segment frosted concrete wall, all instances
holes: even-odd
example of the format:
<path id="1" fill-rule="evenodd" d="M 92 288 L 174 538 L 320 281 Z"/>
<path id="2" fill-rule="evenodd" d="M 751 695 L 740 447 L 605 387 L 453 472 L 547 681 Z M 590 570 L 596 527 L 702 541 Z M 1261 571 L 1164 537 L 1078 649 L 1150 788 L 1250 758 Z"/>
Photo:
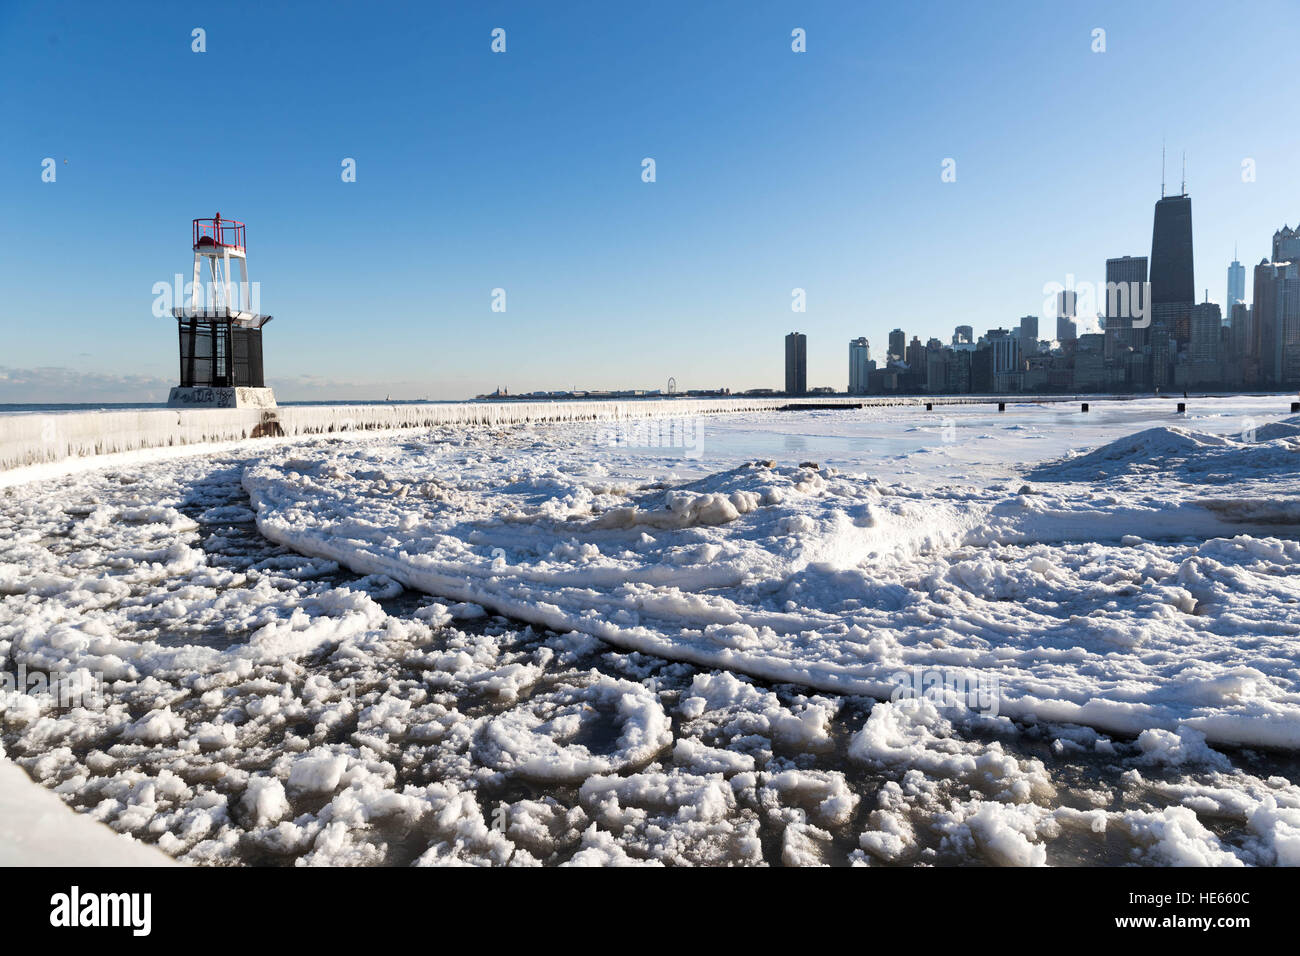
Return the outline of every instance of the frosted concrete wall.
<path id="1" fill-rule="evenodd" d="M 580 400 L 483 402 L 446 404 L 291 406 L 268 409 L 156 409 L 45 413 L 0 414 L 0 470 L 78 457 L 153 448 L 283 436 L 288 437 L 383 429 L 425 428 L 449 424 L 507 425 L 520 422 L 588 421 L 691 416 L 765 410 L 803 404 L 824 407 L 831 404 L 878 406 L 936 404 L 985 404 L 995 401 L 1022 402 L 1071 400 L 1057 396 L 1037 398 L 1027 396 L 852 397 L 804 398 L 649 399 L 625 401 Z"/>
<path id="2" fill-rule="evenodd" d="M 311 435 L 381 429 L 424 428 L 448 424 L 506 425 L 519 422 L 572 421 L 699 415 L 769 409 L 792 403 L 783 399 L 728 399 L 706 400 L 675 399 L 626 401 L 573 401 L 390 405 L 287 406 L 271 409 L 157 409 L 0 415 L 0 470 L 76 457 L 152 448 L 268 437 Z"/>

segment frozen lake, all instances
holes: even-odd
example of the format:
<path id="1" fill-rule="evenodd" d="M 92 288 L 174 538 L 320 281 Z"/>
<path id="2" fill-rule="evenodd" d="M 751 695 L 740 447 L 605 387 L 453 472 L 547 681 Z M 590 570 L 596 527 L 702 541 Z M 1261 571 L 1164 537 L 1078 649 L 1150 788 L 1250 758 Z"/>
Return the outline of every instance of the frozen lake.
<path id="1" fill-rule="evenodd" d="M 74 708 L 38 694 L 0 691 L 1 741 L 9 757 L 74 807 L 188 862 L 340 864 L 625 862 L 779 864 L 1300 863 L 1300 724 L 1297 429 L 1284 396 L 1189 400 L 1190 415 L 1175 415 L 1176 399 L 1033 406 L 750 413 L 654 423 L 461 426 L 392 435 L 258 443 L 193 456 L 149 455 L 0 490 L 0 649 L 8 672 L 103 678 Z M 898 677 L 921 671 L 995 691 L 980 701 L 956 692 L 909 699 Z"/>
<path id="2" fill-rule="evenodd" d="M 1008 396 L 1005 412 L 998 413 L 994 404 L 935 405 L 935 409 L 888 407 L 857 410 L 713 417 L 703 420 L 702 464 L 722 467 L 741 460 L 763 457 L 792 461 L 809 459 L 843 467 L 867 467 L 888 475 L 918 475 L 936 470 L 932 460 L 907 461 L 908 455 L 917 452 L 939 456 L 952 466 L 1006 464 L 1061 455 L 1073 449 L 1095 447 L 1125 432 L 1170 425 L 1223 434 L 1240 434 L 1251 426 L 1288 417 L 1291 395 L 1220 398 L 1174 399 L 1089 400 L 1090 412 L 1080 412 L 1080 402 L 1020 403 Z M 651 448 L 627 450 L 655 464 L 685 457 L 679 454 L 659 455 Z M 1189 413 L 1179 416 L 1176 405 L 1186 400 Z"/>

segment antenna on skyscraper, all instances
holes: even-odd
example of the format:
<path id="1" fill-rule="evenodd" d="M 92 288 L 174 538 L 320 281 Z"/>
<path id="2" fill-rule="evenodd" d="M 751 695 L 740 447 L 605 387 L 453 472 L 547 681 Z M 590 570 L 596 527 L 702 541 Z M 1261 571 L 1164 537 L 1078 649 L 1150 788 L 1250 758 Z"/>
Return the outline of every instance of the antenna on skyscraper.
<path id="1" fill-rule="evenodd" d="M 1186 184 L 1185 167 L 1186 155 L 1184 150 L 1182 154 L 1182 179 L 1180 196 L 1186 196 Z"/>
<path id="2" fill-rule="evenodd" d="M 1165 157 L 1166 151 L 1164 142 L 1162 140 L 1162 171 L 1161 194 L 1162 200 L 1165 196 Z"/>

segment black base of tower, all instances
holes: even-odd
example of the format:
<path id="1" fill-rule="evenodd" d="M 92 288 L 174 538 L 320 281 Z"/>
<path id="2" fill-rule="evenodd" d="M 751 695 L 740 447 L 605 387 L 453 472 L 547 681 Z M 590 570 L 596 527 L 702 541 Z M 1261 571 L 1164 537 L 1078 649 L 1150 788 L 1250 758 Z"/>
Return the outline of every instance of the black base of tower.
<path id="1" fill-rule="evenodd" d="M 178 318 L 180 349 L 180 383 L 182 387 L 264 387 L 262 343 L 262 330 L 241 325 L 227 317 L 205 318 Z"/>

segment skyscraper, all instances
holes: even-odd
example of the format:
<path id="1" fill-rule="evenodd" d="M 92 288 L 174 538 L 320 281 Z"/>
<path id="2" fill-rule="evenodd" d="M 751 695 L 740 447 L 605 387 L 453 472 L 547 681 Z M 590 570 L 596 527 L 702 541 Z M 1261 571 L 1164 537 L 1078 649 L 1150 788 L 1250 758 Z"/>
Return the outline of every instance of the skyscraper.
<path id="1" fill-rule="evenodd" d="M 1257 378 L 1251 377 L 1248 371 L 1252 363 L 1257 363 L 1258 355 L 1253 351 L 1257 346 L 1253 332 L 1252 311 L 1244 302 L 1239 302 L 1231 308 L 1231 348 L 1233 356 L 1243 363 L 1243 374 L 1249 378 L 1248 384 L 1257 384 Z"/>
<path id="2" fill-rule="evenodd" d="M 1267 308 L 1272 359 L 1273 380 L 1276 384 L 1292 386 L 1300 383 L 1300 228 L 1293 229 L 1285 225 L 1273 235 L 1271 273 L 1267 280 Z M 1252 314 L 1259 315 L 1260 267 L 1256 268 L 1255 280 L 1256 303 Z M 1268 366 L 1269 355 L 1261 351 L 1261 366 Z M 1256 326 L 1263 323 L 1257 319 Z"/>
<path id="3" fill-rule="evenodd" d="M 1104 357 L 1106 361 L 1114 360 L 1131 348 L 1140 350 L 1146 342 L 1149 317 L 1148 257 L 1124 256 L 1106 259 L 1106 290 L 1104 301 L 1097 304 L 1104 333 Z"/>
<path id="4" fill-rule="evenodd" d="M 1253 283 L 1252 324 L 1253 352 L 1258 357 L 1260 384 L 1276 384 L 1278 377 L 1278 337 L 1276 281 L 1277 267 L 1265 258 L 1254 268 Z"/>
<path id="5" fill-rule="evenodd" d="M 1227 289 L 1227 294 L 1224 307 L 1227 314 L 1231 315 L 1233 306 L 1244 301 L 1245 281 L 1245 268 L 1238 260 L 1234 249 L 1234 259 L 1228 268 Z"/>
<path id="6" fill-rule="evenodd" d="M 1038 347 L 1038 316 L 1025 316 L 1020 319 L 1018 334 L 1020 341 L 1020 355 L 1026 355 L 1036 354 Z"/>
<path id="7" fill-rule="evenodd" d="M 987 331 L 985 338 L 992 350 L 991 370 L 993 390 L 1000 392 L 1019 390 L 1020 350 L 1021 337 L 1018 332 L 1013 334 L 1004 329 L 996 329 Z"/>
<path id="8" fill-rule="evenodd" d="M 927 372 L 927 359 L 925 347 L 918 337 L 914 335 L 906 350 L 906 363 L 908 367 L 908 385 L 913 388 L 923 386 Z"/>
<path id="9" fill-rule="evenodd" d="M 1217 364 L 1220 359 L 1220 345 L 1222 334 L 1222 320 L 1220 307 L 1215 303 L 1205 302 L 1192 306 L 1190 320 L 1188 358 L 1193 363 L 1207 366 Z M 1209 376 L 1209 380 L 1217 380 L 1217 372 Z"/>
<path id="10" fill-rule="evenodd" d="M 1077 292 L 1073 290 L 1064 290 L 1058 293 L 1056 302 L 1057 318 L 1074 318 L 1077 313 Z"/>
<path id="11" fill-rule="evenodd" d="M 1300 261 L 1289 261 L 1279 267 L 1278 287 L 1277 291 L 1278 303 L 1279 366 L 1279 384 L 1293 387 L 1300 383 Z"/>
<path id="12" fill-rule="evenodd" d="M 790 395 L 803 395 L 807 393 L 806 354 L 806 336 L 799 332 L 790 332 L 785 339 L 785 392 Z"/>
<path id="13" fill-rule="evenodd" d="M 1059 293 L 1057 299 L 1056 341 L 1062 344 L 1075 341 L 1077 337 L 1077 329 L 1075 318 L 1077 311 L 1077 292 L 1073 290 L 1064 290 Z"/>
<path id="14" fill-rule="evenodd" d="M 1272 262 L 1300 261 L 1300 227 L 1293 229 L 1285 225 L 1282 229 L 1277 231 L 1273 237 Z"/>
<path id="15" fill-rule="evenodd" d="M 973 331 L 973 327 L 969 325 L 960 325 L 955 327 L 954 334 L 952 340 L 952 345 L 973 344 L 974 340 Z"/>
<path id="16" fill-rule="evenodd" d="M 1185 191 L 1185 179 L 1179 196 L 1163 196 L 1155 205 L 1150 269 L 1151 323 L 1147 338 L 1150 357 L 1150 384 L 1158 389 L 1170 385 L 1174 379 L 1174 366 L 1180 346 L 1190 341 L 1191 309 L 1195 305 L 1191 200 Z"/>
<path id="17" fill-rule="evenodd" d="M 1190 333 L 1190 310 L 1195 301 L 1191 199 L 1184 193 L 1178 196 L 1162 197 L 1155 205 L 1150 266 L 1152 330 L 1165 330 L 1178 343 L 1188 341 Z"/>
<path id="18" fill-rule="evenodd" d="M 868 340 L 863 336 L 849 341 L 849 386 L 848 390 L 850 394 L 863 394 L 867 393 L 870 369 L 870 353 Z"/>
<path id="19" fill-rule="evenodd" d="M 1106 294 L 1104 303 L 1098 303 L 1099 313 L 1106 319 L 1102 327 L 1111 328 L 1111 319 L 1138 319 L 1146 314 L 1147 305 L 1148 257 L 1123 256 L 1106 260 Z M 1132 322 L 1118 324 L 1123 328 L 1131 328 Z"/>
<path id="20" fill-rule="evenodd" d="M 1254 301 L 1252 308 L 1253 330 L 1259 344 L 1261 376 L 1266 384 L 1287 385 L 1300 384 L 1300 262 L 1262 262 L 1255 268 Z"/>
<path id="21" fill-rule="evenodd" d="M 903 330 L 897 328 L 890 332 L 888 342 L 888 361 L 900 361 L 904 360 L 906 345 L 906 336 Z"/>

